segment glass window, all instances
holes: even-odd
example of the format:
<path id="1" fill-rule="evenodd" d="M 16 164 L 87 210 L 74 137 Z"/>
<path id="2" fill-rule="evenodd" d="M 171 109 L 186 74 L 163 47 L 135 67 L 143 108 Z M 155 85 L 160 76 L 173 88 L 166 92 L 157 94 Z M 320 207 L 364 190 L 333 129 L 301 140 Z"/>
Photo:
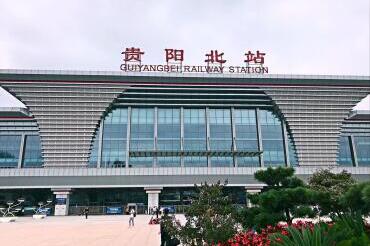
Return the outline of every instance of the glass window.
<path id="1" fill-rule="evenodd" d="M 27 135 L 25 141 L 25 147 L 24 154 L 23 167 L 41 167 L 43 164 L 43 160 L 42 156 L 41 147 L 40 137 L 35 135 Z"/>
<path id="2" fill-rule="evenodd" d="M 205 109 L 184 109 L 184 150 L 193 151 L 206 151 L 207 148 L 206 143 L 206 126 Z"/>
<path id="3" fill-rule="evenodd" d="M 18 167 L 19 151 L 20 153 L 21 136 L 19 135 L 0 135 L 0 168 L 5 168 Z"/>
<path id="4" fill-rule="evenodd" d="M 180 109 L 160 108 L 158 110 L 158 117 L 157 140 L 157 149 L 165 151 L 181 151 L 180 140 L 181 132 L 180 113 Z"/>
<path id="5" fill-rule="evenodd" d="M 179 167 L 181 163 L 180 162 L 180 157 L 178 156 L 167 156 L 165 157 L 157 157 L 157 166 L 160 167 Z"/>
<path id="6" fill-rule="evenodd" d="M 193 167 L 207 167 L 207 157 L 205 156 L 185 156 L 184 159 L 184 166 Z"/>
<path id="7" fill-rule="evenodd" d="M 292 137 L 289 133 L 288 138 L 288 145 L 289 157 L 290 165 L 293 166 L 298 166 L 298 159 L 296 151 L 296 149 L 293 143 Z"/>
<path id="8" fill-rule="evenodd" d="M 237 157 L 236 156 L 237 160 L 238 167 L 258 167 L 260 166 L 259 161 L 259 157 L 257 156 L 250 157 L 246 156 L 248 157 Z"/>
<path id="9" fill-rule="evenodd" d="M 101 167 L 124 167 L 126 163 L 126 147 L 127 129 L 128 113 L 127 108 L 117 108 L 110 112 L 107 116 L 104 121 L 102 156 L 102 160 Z"/>
<path id="10" fill-rule="evenodd" d="M 361 166 L 370 166 L 370 136 L 354 136 L 354 140 L 357 156 L 358 165 Z"/>
<path id="11" fill-rule="evenodd" d="M 270 111 L 266 110 L 259 110 L 259 118 L 261 129 L 262 140 L 264 161 L 265 166 L 284 166 L 285 164 L 284 149 L 282 127 L 281 122 L 277 115 Z"/>
<path id="12" fill-rule="evenodd" d="M 211 166 L 214 167 L 229 167 L 233 166 L 233 158 L 230 156 L 212 156 L 211 159 Z"/>
<path id="13" fill-rule="evenodd" d="M 234 109 L 235 133 L 235 137 L 236 147 L 237 151 L 258 151 L 257 127 L 256 126 L 256 114 L 254 109 Z M 255 157 L 237 157 L 238 166 L 241 167 L 254 166 L 259 166 L 259 156 Z"/>
<path id="14" fill-rule="evenodd" d="M 153 157 L 131 157 L 130 156 L 129 167 L 152 167 L 153 165 Z"/>
<path id="15" fill-rule="evenodd" d="M 93 139 L 92 147 L 90 156 L 88 166 L 91 167 L 97 167 L 98 156 L 99 148 L 99 130 L 101 129 L 98 129 Z"/>
<path id="16" fill-rule="evenodd" d="M 348 136 L 341 136 L 339 140 L 339 151 L 337 161 L 339 165 L 346 165 L 353 166 L 353 164 L 351 154 L 349 138 Z"/>
<path id="17" fill-rule="evenodd" d="M 154 108 L 132 108 L 131 115 L 131 120 L 130 151 L 154 151 Z M 152 166 L 153 162 L 153 157 L 130 157 L 129 166 L 132 167 L 147 167 Z"/>
<path id="18" fill-rule="evenodd" d="M 232 151 L 232 141 L 231 120 L 230 109 L 209 109 L 210 143 L 210 150 Z"/>
<path id="19" fill-rule="evenodd" d="M 184 151 L 188 151 L 192 154 L 184 157 L 184 166 L 189 166 L 189 167 L 193 166 L 198 167 L 203 166 L 207 166 L 207 157 L 199 154 L 196 156 L 197 152 L 204 152 L 207 150 L 207 145 L 206 140 L 207 136 L 206 123 L 206 113 L 205 109 L 199 109 L 193 108 L 195 109 L 184 109 Z"/>

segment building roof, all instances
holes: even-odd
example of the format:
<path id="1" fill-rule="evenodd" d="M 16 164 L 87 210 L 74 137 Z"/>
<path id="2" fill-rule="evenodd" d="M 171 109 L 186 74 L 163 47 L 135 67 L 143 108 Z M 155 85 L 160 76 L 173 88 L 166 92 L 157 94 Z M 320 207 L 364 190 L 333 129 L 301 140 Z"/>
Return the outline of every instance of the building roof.
<path id="1" fill-rule="evenodd" d="M 370 76 L 322 75 L 300 75 L 278 74 L 235 74 L 195 73 L 179 73 L 157 72 L 133 72 L 111 71 L 83 71 L 61 70 L 30 70 L 8 69 L 0 69 L 0 81 L 21 81 L 70 82 L 74 81 L 93 82 L 95 83 L 100 82 L 123 83 L 127 82 L 136 83 L 143 83 L 147 82 L 160 83 L 192 83 L 196 84 L 201 83 L 228 84 L 247 84 L 280 85 L 293 85 L 348 86 L 359 86 L 370 87 Z"/>
<path id="2" fill-rule="evenodd" d="M 348 119 L 353 120 L 363 120 L 370 121 L 370 110 L 355 110 L 353 111 L 352 111 L 349 117 L 348 118 Z"/>
<path id="3" fill-rule="evenodd" d="M 30 114 L 26 108 L 16 107 L 0 107 L 0 118 L 15 118 L 13 119 L 20 118 L 27 118 L 31 117 Z"/>

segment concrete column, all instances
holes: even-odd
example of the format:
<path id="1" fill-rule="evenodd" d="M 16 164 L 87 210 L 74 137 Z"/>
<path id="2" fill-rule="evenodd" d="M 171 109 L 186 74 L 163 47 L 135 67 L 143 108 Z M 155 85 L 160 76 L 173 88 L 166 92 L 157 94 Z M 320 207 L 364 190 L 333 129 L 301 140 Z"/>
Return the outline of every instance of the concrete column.
<path id="1" fill-rule="evenodd" d="M 259 108 L 256 108 L 256 125 L 257 129 L 258 145 L 258 150 L 261 152 L 259 160 L 260 162 L 260 166 L 263 167 L 264 167 L 263 150 L 262 132 L 259 117 L 260 113 L 259 112 Z"/>
<path id="2" fill-rule="evenodd" d="M 282 127 L 283 139 L 284 149 L 285 163 L 288 168 L 290 165 L 289 150 L 288 137 L 289 137 L 287 132 L 286 125 L 284 120 L 282 120 L 281 123 Z"/>
<path id="3" fill-rule="evenodd" d="M 148 188 L 144 188 L 144 189 L 148 195 L 148 210 L 149 212 L 150 208 L 157 207 L 159 207 L 159 194 L 161 193 L 162 187 L 153 187 Z"/>
<path id="4" fill-rule="evenodd" d="M 18 168 L 21 168 L 23 163 L 24 158 L 25 148 L 26 135 L 24 134 L 22 134 L 21 139 L 20 148 L 18 160 Z"/>
<path id="5" fill-rule="evenodd" d="M 260 193 L 263 187 L 261 186 L 247 186 L 246 188 L 245 186 L 246 195 L 251 194 L 255 194 Z M 248 208 L 253 207 L 253 203 L 252 205 L 250 201 L 247 196 L 246 199 L 246 204 Z"/>
<path id="6" fill-rule="evenodd" d="M 57 216 L 64 216 L 68 215 L 69 205 L 69 198 L 72 190 L 69 188 L 60 188 L 56 189 L 52 189 L 53 193 L 54 195 L 55 193 L 55 204 L 54 215 Z"/>
<path id="7" fill-rule="evenodd" d="M 355 136 L 351 135 L 349 137 L 350 150 L 351 154 L 352 162 L 355 167 L 358 167 L 358 161 L 356 147 L 354 139 L 354 137 Z"/>
<path id="8" fill-rule="evenodd" d="M 98 153 L 97 168 L 100 168 L 101 166 L 102 158 L 103 144 L 103 140 L 104 124 L 104 117 L 101 121 L 100 126 L 98 140 Z"/>

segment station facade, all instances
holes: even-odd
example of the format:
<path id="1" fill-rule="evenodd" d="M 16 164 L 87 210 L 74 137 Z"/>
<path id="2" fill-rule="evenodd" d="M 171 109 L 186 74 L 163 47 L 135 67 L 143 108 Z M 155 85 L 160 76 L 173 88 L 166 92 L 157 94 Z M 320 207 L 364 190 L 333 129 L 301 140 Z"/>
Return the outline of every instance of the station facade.
<path id="1" fill-rule="evenodd" d="M 370 93 L 370 78 L 363 76 L 319 76 L 192 74 L 154 73 L 148 74 L 138 73 L 2 70 L 0 74 L 0 85 L 26 105 L 26 109 L 2 108 L 0 114 L 0 200 L 13 199 L 17 196 L 28 196 L 31 202 L 55 195 L 58 202 L 67 208 L 58 214 L 68 213 L 68 205 L 75 206 L 139 203 L 150 207 L 175 204 L 180 205 L 188 203 L 195 183 L 226 181 L 234 203 L 245 203 L 245 191 L 254 192 L 263 188 L 253 177 L 254 172 L 265 167 L 290 166 L 296 168 L 296 174 L 304 179 L 320 168 L 330 168 L 336 173 L 344 169 L 360 180 L 370 180 L 370 113 L 366 111 L 350 111 L 356 104 Z"/>

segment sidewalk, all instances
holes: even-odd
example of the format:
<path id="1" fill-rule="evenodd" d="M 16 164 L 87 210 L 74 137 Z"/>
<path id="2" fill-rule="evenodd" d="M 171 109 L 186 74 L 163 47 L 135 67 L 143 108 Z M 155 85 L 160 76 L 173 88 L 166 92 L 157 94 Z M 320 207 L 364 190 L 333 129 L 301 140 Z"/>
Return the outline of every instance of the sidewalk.
<path id="1" fill-rule="evenodd" d="M 83 216 L 49 217 L 43 220 L 35 220 L 30 217 L 19 217 L 17 221 L 12 223 L 0 223 L 0 235 L 1 245 L 24 246 L 81 246 L 131 246 L 160 246 L 160 232 L 159 225 L 148 225 L 151 216 L 145 215 L 138 215 L 135 219 L 135 227 L 129 229 L 128 222 L 128 215 L 108 216 L 91 216 L 86 220 Z"/>

